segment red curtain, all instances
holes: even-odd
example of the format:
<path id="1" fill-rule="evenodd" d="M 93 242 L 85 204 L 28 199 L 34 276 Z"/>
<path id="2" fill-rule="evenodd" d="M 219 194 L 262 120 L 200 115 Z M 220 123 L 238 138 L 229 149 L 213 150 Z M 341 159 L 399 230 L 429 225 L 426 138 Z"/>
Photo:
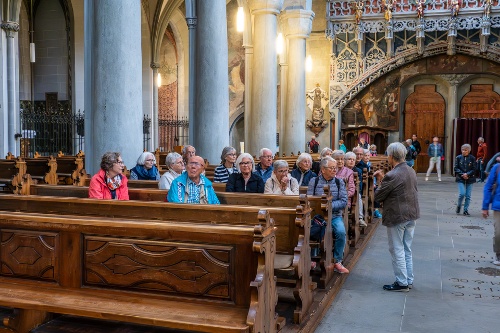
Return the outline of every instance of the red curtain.
<path id="1" fill-rule="evenodd" d="M 467 143 L 472 146 L 471 154 L 476 156 L 478 147 L 477 139 L 480 137 L 484 138 L 488 148 L 487 157 L 488 161 L 495 153 L 500 152 L 500 118 L 455 118 L 453 124 L 453 141 L 452 148 L 454 153 L 453 157 L 461 154 L 461 146 Z M 449 165 L 452 169 L 454 158 Z"/>

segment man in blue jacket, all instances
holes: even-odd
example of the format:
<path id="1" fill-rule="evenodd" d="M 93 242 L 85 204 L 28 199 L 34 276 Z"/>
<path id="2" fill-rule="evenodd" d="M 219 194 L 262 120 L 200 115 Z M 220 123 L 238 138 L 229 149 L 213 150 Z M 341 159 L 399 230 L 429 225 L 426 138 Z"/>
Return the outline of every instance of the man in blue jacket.
<path id="1" fill-rule="evenodd" d="M 203 158 L 199 156 L 193 156 L 189 158 L 186 170 L 183 174 L 173 180 L 169 191 L 167 195 L 167 201 L 175 203 L 210 204 L 220 204 L 220 203 L 216 195 L 211 182 L 202 174 L 205 166 Z"/>

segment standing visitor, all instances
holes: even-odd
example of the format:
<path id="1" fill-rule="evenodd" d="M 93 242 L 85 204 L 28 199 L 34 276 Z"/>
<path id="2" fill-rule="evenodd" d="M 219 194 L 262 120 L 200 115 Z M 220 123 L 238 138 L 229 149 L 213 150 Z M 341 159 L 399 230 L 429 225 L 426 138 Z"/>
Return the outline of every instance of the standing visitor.
<path id="1" fill-rule="evenodd" d="M 469 144 L 464 144 L 461 148 L 462 154 L 457 156 L 455 160 L 454 170 L 456 177 L 456 181 L 458 184 L 459 193 L 457 205 L 456 209 L 456 213 L 459 214 L 464 196 L 465 199 L 463 215 L 470 215 L 468 211 L 471 195 L 473 185 L 476 181 L 475 176 L 475 156 L 470 155 L 471 147 Z"/>
<path id="2" fill-rule="evenodd" d="M 429 167 L 426 173 L 425 181 L 428 181 L 430 173 L 431 173 L 435 166 L 437 171 L 438 177 L 438 181 L 441 181 L 441 160 L 443 155 L 444 157 L 444 152 L 443 147 L 439 142 L 439 138 L 434 136 L 432 144 L 429 145 L 427 153 L 430 158 L 429 163 Z"/>
<path id="3" fill-rule="evenodd" d="M 484 137 L 479 137 L 477 141 L 478 143 L 478 148 L 476 156 L 477 160 L 476 159 L 477 167 L 477 171 L 479 174 L 479 178 L 480 178 L 478 182 L 484 182 L 485 178 L 485 168 L 487 160 L 487 145 L 484 141 Z"/>

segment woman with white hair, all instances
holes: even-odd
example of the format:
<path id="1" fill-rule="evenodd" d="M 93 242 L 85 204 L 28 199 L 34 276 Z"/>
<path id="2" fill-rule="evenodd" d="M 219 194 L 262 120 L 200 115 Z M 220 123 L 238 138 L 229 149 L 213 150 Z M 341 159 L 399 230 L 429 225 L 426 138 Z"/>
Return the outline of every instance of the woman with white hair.
<path id="1" fill-rule="evenodd" d="M 175 152 L 170 152 L 166 157 L 166 161 L 165 163 L 168 169 L 168 171 L 163 174 L 160 179 L 159 185 L 159 189 L 169 190 L 171 185 L 172 181 L 179 176 L 180 176 L 185 169 L 184 161 L 181 155 Z"/>
<path id="2" fill-rule="evenodd" d="M 239 173 L 234 173 L 230 175 L 227 183 L 226 184 L 226 192 L 236 192 L 259 193 L 264 193 L 264 183 L 262 179 L 259 175 L 255 173 L 255 165 L 253 157 L 247 153 L 243 153 L 236 159 L 236 167 Z"/>
<path id="3" fill-rule="evenodd" d="M 468 208 L 469 206 L 473 184 L 476 182 L 475 174 L 476 168 L 476 162 L 475 157 L 470 154 L 471 148 L 471 144 L 465 144 L 461 146 L 461 150 L 462 154 L 457 156 L 455 159 L 454 171 L 458 185 L 459 195 L 456 209 L 456 213 L 459 214 L 464 197 L 465 199 L 463 215 L 469 216 Z"/>
<path id="4" fill-rule="evenodd" d="M 154 154 L 150 152 L 143 152 L 139 157 L 136 162 L 136 166 L 130 170 L 130 180 L 154 180 L 158 181 L 160 179 L 160 175 L 158 170 L 156 166 L 156 160 Z"/>
<path id="5" fill-rule="evenodd" d="M 284 160 L 278 160 L 273 163 L 273 173 L 271 177 L 266 181 L 264 193 L 267 194 L 299 195 L 299 186 L 297 180 L 291 176 L 288 172 L 289 168 L 288 163 Z"/>
<path id="6" fill-rule="evenodd" d="M 237 168 L 235 166 L 236 156 L 236 152 L 235 148 L 229 146 L 224 148 L 221 154 L 221 164 L 215 168 L 214 175 L 214 182 L 227 183 L 229 176 L 233 173 L 237 172 Z"/>
<path id="7" fill-rule="evenodd" d="M 318 175 L 311 170 L 312 164 L 312 158 L 310 154 L 306 153 L 301 153 L 298 158 L 296 162 L 297 168 L 292 171 L 291 176 L 298 181 L 299 186 L 308 186 L 310 180 Z"/>

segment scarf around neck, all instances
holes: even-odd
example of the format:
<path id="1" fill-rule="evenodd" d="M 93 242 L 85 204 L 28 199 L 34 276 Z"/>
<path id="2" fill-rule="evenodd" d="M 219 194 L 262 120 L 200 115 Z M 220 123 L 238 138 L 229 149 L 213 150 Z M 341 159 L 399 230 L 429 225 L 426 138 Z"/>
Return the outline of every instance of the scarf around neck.
<path id="1" fill-rule="evenodd" d="M 158 171 L 157 167 L 154 164 L 151 169 L 147 169 L 142 165 L 136 165 L 135 169 L 140 179 L 151 180 L 155 180 L 157 179 Z"/>
<path id="2" fill-rule="evenodd" d="M 117 175 L 110 179 L 106 173 L 106 183 L 108 187 L 111 191 L 115 190 L 121 186 L 121 179 L 122 179 L 120 174 Z"/>

